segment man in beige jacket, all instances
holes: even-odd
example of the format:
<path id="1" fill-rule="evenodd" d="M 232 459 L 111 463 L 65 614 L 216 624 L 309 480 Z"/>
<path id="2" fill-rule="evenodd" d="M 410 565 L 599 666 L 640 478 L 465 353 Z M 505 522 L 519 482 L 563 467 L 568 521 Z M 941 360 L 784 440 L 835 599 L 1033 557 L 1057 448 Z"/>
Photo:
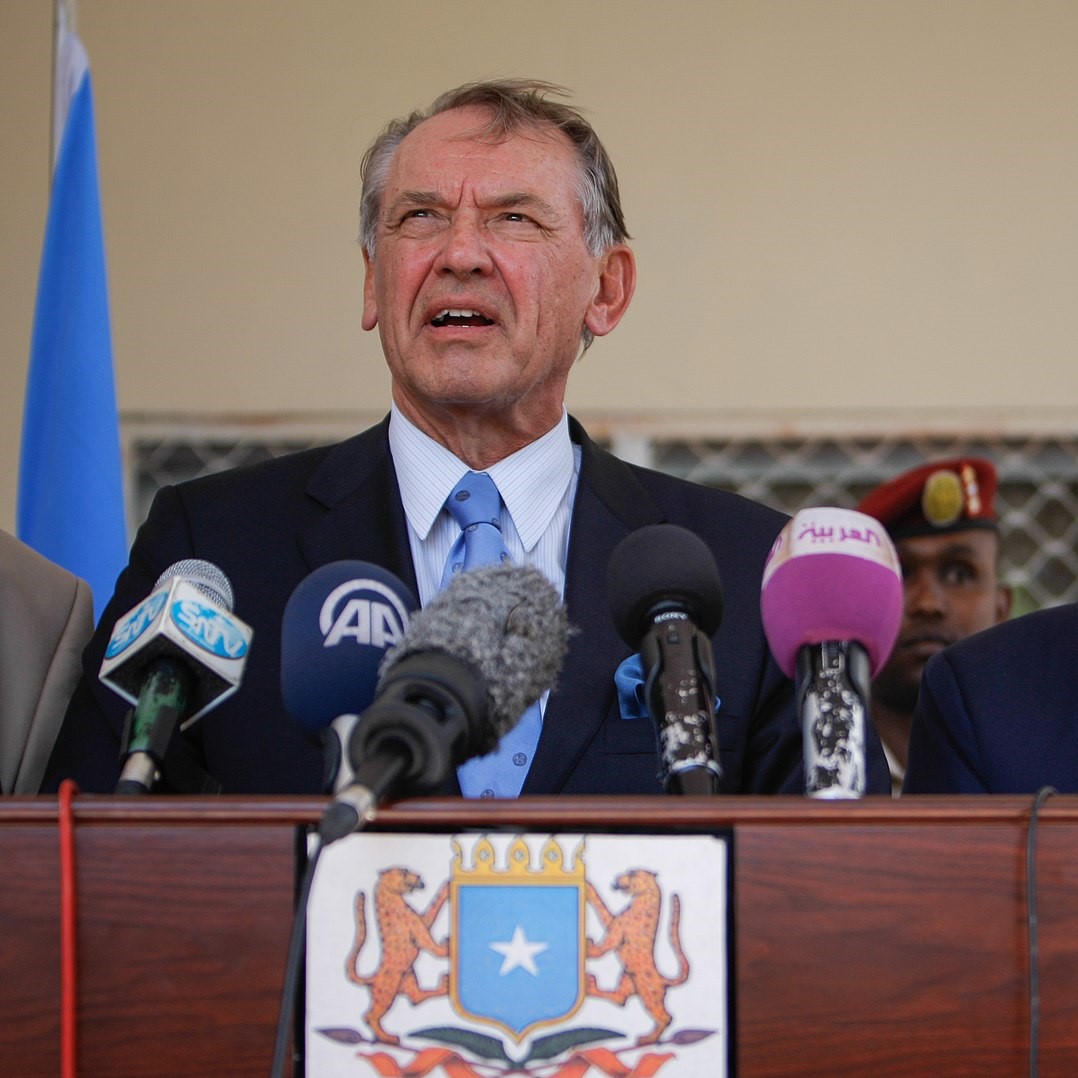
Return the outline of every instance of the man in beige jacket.
<path id="1" fill-rule="evenodd" d="M 0 791 L 5 794 L 36 794 L 59 727 L 80 674 L 80 657 L 93 629 L 92 591 L 86 582 L 42 556 L 6 532 L 0 531 Z"/>

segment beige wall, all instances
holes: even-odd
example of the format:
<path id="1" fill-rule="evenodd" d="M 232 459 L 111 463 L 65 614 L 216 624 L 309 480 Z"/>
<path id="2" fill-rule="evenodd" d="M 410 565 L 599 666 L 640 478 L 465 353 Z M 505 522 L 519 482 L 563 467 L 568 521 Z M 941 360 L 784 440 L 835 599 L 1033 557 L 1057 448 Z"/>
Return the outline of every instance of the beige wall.
<path id="1" fill-rule="evenodd" d="M 90 55 L 95 88 L 119 404 L 124 417 L 175 415 L 268 416 L 381 413 L 388 391 L 376 338 L 360 329 L 361 259 L 355 242 L 358 163 L 381 122 L 464 80 L 514 73 L 572 86 L 615 157 L 641 270 L 637 298 L 621 328 L 595 346 L 573 377 L 570 406 L 593 421 L 753 432 L 1078 429 L 1078 2 L 1028 0 L 457 0 L 79 0 L 78 29 Z M 0 15 L 0 158 L 3 162 L 0 280 L 0 526 L 13 528 L 21 407 L 47 187 L 52 0 L 2 0 Z"/>

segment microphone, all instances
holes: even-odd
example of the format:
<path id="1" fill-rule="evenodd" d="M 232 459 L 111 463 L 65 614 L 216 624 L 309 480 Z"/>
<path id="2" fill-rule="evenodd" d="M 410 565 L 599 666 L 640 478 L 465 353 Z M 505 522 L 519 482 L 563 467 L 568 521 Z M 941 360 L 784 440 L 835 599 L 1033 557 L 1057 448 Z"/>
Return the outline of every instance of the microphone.
<path id="1" fill-rule="evenodd" d="M 724 603 L 719 573 L 710 549 L 697 534 L 672 524 L 657 524 L 634 530 L 617 545 L 608 563 L 607 588 L 613 621 L 626 645 L 640 652 L 646 675 L 646 693 L 650 712 L 656 720 L 660 763 L 659 778 L 667 792 L 677 794 L 716 794 L 722 777 L 715 717 L 715 675 L 711 638 L 721 622 Z"/>
<path id="2" fill-rule="evenodd" d="M 352 729 L 347 748 L 356 778 L 325 811 L 319 831 L 326 844 L 358 829 L 372 818 L 377 805 L 388 795 L 427 793 L 441 784 L 452 769 L 472 757 L 486 755 L 557 678 L 567 647 L 570 630 L 565 609 L 555 588 L 538 569 L 505 562 L 462 573 L 426 607 L 413 615 L 402 641 L 385 655 L 376 696 Z"/>
<path id="3" fill-rule="evenodd" d="M 806 794 L 818 798 L 855 798 L 864 795 L 866 783 L 865 732 L 869 719 L 870 681 L 886 663 L 899 632 L 903 608 L 903 588 L 898 554 L 884 527 L 873 518 L 853 510 L 823 507 L 800 510 L 783 528 L 768 557 L 762 578 L 761 611 L 766 638 L 778 666 L 794 680 L 804 739 Z"/>
<path id="4" fill-rule="evenodd" d="M 325 753 L 324 792 L 331 793 L 352 781 L 352 770 L 342 751 L 357 717 L 373 701 L 378 682 L 378 670 L 388 648 L 400 642 L 419 603 L 408 587 L 393 574 L 373 563 L 344 559 L 319 567 L 302 580 L 290 596 L 283 614 L 281 640 L 281 691 L 286 711 L 303 729 L 319 736 Z"/>
<path id="5" fill-rule="evenodd" d="M 115 793 L 148 793 L 160 775 L 168 746 L 177 727 L 182 731 L 238 689 L 254 632 L 231 612 L 234 593 L 226 575 L 215 565 L 203 560 L 184 560 L 174 564 L 160 576 L 149 596 L 117 621 L 105 651 L 98 677 L 135 707 L 128 713 L 123 734 L 123 767 Z"/>

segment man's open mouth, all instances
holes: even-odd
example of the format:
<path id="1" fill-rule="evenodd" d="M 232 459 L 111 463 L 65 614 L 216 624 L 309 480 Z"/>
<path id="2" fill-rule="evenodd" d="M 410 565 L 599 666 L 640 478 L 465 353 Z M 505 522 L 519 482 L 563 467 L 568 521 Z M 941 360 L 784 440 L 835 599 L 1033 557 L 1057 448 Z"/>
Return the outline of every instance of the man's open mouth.
<path id="1" fill-rule="evenodd" d="M 458 326 L 464 327 L 473 326 L 491 326 L 493 322 L 479 312 L 468 309 L 444 309 L 430 321 L 435 328 Z"/>

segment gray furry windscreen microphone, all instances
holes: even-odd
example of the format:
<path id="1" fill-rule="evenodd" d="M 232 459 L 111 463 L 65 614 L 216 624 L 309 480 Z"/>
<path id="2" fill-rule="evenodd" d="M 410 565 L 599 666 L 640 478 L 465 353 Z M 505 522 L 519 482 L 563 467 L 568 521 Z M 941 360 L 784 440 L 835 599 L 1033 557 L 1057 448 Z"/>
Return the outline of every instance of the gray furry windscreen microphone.
<path id="1" fill-rule="evenodd" d="M 474 667 L 486 686 L 489 704 L 489 721 L 472 747 L 475 756 L 492 752 L 501 736 L 517 723 L 527 708 L 555 683 L 566 653 L 570 632 L 567 615 L 556 589 L 538 569 L 507 563 L 463 572 L 425 608 L 413 615 L 404 639 L 386 653 L 379 672 L 383 679 L 399 661 L 424 652 L 444 652 Z"/>
<path id="2" fill-rule="evenodd" d="M 566 651 L 570 632 L 566 612 L 554 587 L 538 569 L 506 564 L 463 572 L 425 608 L 413 614 L 403 638 L 382 659 L 375 699 L 353 725 L 346 748 L 355 777 L 326 810 L 318 831 L 326 844 L 355 831 L 371 818 L 384 797 L 420 794 L 434 790 L 456 766 L 474 757 L 488 754 L 546 689 L 553 687 Z"/>

